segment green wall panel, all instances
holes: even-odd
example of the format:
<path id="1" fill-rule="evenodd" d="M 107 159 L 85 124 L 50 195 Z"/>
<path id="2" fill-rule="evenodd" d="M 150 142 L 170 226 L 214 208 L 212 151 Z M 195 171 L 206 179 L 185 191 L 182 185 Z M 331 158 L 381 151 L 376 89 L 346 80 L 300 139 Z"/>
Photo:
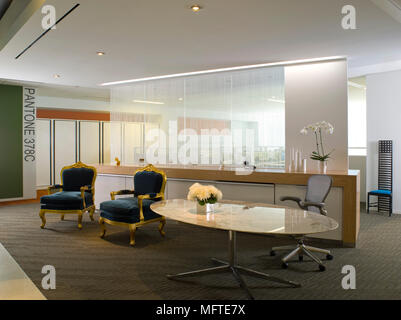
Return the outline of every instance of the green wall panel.
<path id="1" fill-rule="evenodd" d="M 19 86 L 0 85 L 0 199 L 23 197 L 23 158 L 22 154 L 23 150 L 22 137 L 22 125 L 23 109 L 22 105 L 23 97 L 23 88 Z"/>

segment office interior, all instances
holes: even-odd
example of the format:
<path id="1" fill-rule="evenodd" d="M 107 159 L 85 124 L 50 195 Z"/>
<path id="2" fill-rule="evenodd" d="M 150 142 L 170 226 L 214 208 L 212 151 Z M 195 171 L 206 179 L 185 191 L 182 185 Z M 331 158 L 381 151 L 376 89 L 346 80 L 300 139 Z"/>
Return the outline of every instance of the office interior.
<path id="1" fill-rule="evenodd" d="M 238 299 L 279 300 L 398 299 L 398 267 L 400 260 L 401 199 L 397 191 L 401 180 L 398 120 L 401 97 L 401 0 L 390 0 L 214 1 L 66 0 L 0 0 L 0 120 L 1 127 L 0 242 L 0 300 L 87 300 L 91 299 L 172 300 L 234 300 Z M 190 199 L 190 187 L 197 183 L 217 188 L 205 201 Z M 195 273 L 177 281 L 184 271 L 212 269 L 229 271 Z M 51 278 L 44 286 L 43 277 L 55 271 L 55 288 Z M 252 269 L 264 274 L 256 277 Z"/>

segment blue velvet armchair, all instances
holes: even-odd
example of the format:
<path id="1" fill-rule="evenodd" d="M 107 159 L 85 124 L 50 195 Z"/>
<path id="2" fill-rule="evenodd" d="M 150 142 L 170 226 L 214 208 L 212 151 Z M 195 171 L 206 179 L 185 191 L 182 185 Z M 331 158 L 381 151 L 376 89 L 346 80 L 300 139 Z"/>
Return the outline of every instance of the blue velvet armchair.
<path id="1" fill-rule="evenodd" d="M 39 214 L 42 221 L 41 229 L 44 229 L 46 222 L 45 213 L 61 214 L 61 220 L 64 220 L 64 214 L 78 214 L 78 228 L 82 229 L 82 217 L 85 212 L 89 212 L 91 220 L 94 221 L 93 215 L 95 211 L 94 197 L 95 191 L 95 182 L 97 173 L 95 168 L 84 164 L 82 162 L 78 162 L 70 166 L 63 167 L 61 171 L 61 184 L 48 187 L 48 195 L 42 196 L 40 200 L 41 206 L 40 212 Z"/>
<path id="2" fill-rule="evenodd" d="M 159 222 L 159 231 L 162 236 L 166 235 L 163 230 L 165 223 L 165 217 L 159 215 L 151 210 L 150 205 L 156 201 L 164 200 L 164 192 L 167 178 L 164 172 L 155 168 L 154 166 L 150 164 L 144 168 L 137 170 L 134 175 L 134 190 L 122 190 L 111 193 L 111 200 L 100 203 L 100 217 L 99 221 L 102 231 L 99 237 L 104 238 L 106 232 L 105 223 L 112 225 L 116 225 L 128 227 L 130 231 L 130 245 L 135 246 L 135 233 L 137 228 L 143 225 L 154 222 Z M 131 195 L 133 196 L 116 199 L 116 195 Z"/>

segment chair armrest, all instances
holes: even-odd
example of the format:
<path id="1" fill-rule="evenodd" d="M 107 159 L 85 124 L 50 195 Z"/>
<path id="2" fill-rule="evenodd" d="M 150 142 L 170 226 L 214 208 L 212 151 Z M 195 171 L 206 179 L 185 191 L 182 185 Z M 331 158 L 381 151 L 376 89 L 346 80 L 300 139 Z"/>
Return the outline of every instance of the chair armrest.
<path id="1" fill-rule="evenodd" d="M 163 198 L 165 196 L 161 193 L 149 193 L 151 194 L 139 195 L 137 196 L 138 200 L 151 199 Z"/>
<path id="2" fill-rule="evenodd" d="M 118 191 L 114 191 L 110 193 L 111 199 L 111 200 L 115 200 L 115 196 L 120 195 L 127 195 L 132 194 L 136 195 L 136 192 L 133 190 L 120 190 Z"/>
<path id="3" fill-rule="evenodd" d="M 304 208 L 311 207 L 309 206 L 315 207 L 319 209 L 321 214 L 323 215 L 327 215 L 327 212 L 325 208 L 325 203 L 321 203 L 305 201 L 306 202 L 302 202 L 302 206 L 306 207 Z"/>
<path id="4" fill-rule="evenodd" d="M 282 196 L 281 198 L 280 196 L 280 201 L 285 201 L 289 200 L 292 201 L 299 202 L 303 201 L 301 199 L 297 197 L 287 196 Z"/>
<path id="5" fill-rule="evenodd" d="M 87 191 L 92 192 L 92 190 L 93 190 L 91 185 L 85 185 L 87 186 L 83 186 L 79 189 L 82 191 L 83 189 L 83 191 Z"/>
<path id="6" fill-rule="evenodd" d="M 83 185 L 80 189 L 81 195 L 82 200 L 83 198 L 83 204 L 84 208 L 86 208 L 85 193 L 86 191 L 90 191 L 89 192 L 93 193 L 93 191 L 92 186 L 88 185 L 84 186 Z"/>
<path id="7" fill-rule="evenodd" d="M 59 184 L 55 184 L 57 185 L 49 186 L 48 189 L 48 193 L 49 195 L 60 190 L 63 190 L 63 186 Z"/>
<path id="8" fill-rule="evenodd" d="M 143 211 L 143 200 L 146 199 L 151 199 L 164 198 L 164 194 L 162 193 L 149 193 L 151 194 L 139 195 L 137 196 L 138 200 L 138 204 L 140 212 L 140 221 L 142 221 L 144 220 Z"/>
<path id="9" fill-rule="evenodd" d="M 280 196 L 280 201 L 292 201 L 296 202 L 299 206 L 300 207 L 302 208 L 301 204 L 302 200 L 301 199 L 297 197 L 287 196 L 282 196 L 281 198 Z"/>

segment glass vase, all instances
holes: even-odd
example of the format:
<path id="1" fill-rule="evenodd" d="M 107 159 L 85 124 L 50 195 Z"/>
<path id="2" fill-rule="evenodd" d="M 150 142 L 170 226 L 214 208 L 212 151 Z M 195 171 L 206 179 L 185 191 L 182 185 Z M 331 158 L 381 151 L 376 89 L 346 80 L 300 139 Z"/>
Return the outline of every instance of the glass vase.
<path id="1" fill-rule="evenodd" d="M 202 214 L 204 214 L 214 212 L 215 206 L 215 204 L 205 203 L 207 204 L 201 205 L 200 205 L 198 201 L 196 204 L 196 212 Z"/>
<path id="2" fill-rule="evenodd" d="M 327 161 L 318 161 L 318 172 L 322 174 L 326 174 L 327 170 Z"/>

